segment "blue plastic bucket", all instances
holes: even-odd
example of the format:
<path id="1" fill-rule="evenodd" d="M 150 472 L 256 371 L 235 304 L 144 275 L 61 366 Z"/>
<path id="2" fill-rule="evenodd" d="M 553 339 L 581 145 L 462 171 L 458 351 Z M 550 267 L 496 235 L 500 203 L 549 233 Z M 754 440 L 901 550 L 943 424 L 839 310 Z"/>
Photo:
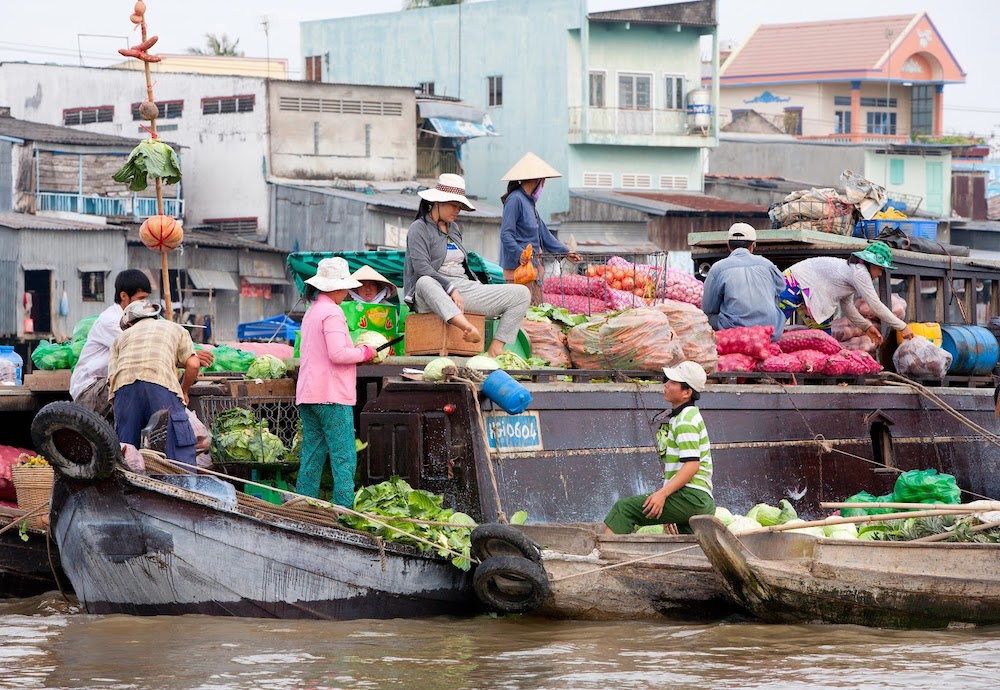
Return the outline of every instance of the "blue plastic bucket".
<path id="1" fill-rule="evenodd" d="M 942 325 L 942 347 L 952 355 L 953 359 L 948 373 L 954 375 L 989 375 L 996 366 L 1000 357 L 1000 347 L 996 338 L 988 329 L 977 326 Z"/>
<path id="2" fill-rule="evenodd" d="M 519 414 L 525 410 L 532 401 L 531 395 L 528 390 L 503 370 L 495 370 L 488 375 L 482 385 L 482 390 L 485 395 L 507 413 L 512 415 Z"/>

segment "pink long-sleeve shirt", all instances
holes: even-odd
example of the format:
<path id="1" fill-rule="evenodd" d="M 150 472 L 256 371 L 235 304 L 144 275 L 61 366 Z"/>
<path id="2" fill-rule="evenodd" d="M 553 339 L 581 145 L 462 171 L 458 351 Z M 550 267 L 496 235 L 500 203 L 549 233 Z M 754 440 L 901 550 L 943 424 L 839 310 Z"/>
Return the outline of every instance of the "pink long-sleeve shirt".
<path id="1" fill-rule="evenodd" d="M 330 297 L 321 293 L 306 312 L 301 325 L 300 363 L 296 391 L 296 404 L 323 404 L 334 403 L 354 406 L 357 402 L 356 381 L 356 365 L 370 358 L 373 353 L 368 346 L 357 347 L 352 344 L 343 310 Z"/>

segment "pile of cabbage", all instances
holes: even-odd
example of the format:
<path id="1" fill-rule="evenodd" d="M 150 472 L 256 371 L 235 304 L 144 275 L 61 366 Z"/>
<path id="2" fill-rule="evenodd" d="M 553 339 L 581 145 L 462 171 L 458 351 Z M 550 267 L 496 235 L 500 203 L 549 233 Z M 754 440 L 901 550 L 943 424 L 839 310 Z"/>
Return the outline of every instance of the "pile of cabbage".
<path id="1" fill-rule="evenodd" d="M 782 499 L 777 507 L 763 503 L 755 505 L 746 515 L 735 515 L 724 507 L 717 507 L 715 515 L 733 533 L 740 534 L 770 526 L 792 524 L 805 524 L 804 520 L 799 519 L 795 510 L 788 500 Z M 813 536 L 835 539 L 856 539 L 861 538 L 854 523 L 799 528 L 786 531 L 809 534 Z M 663 533 L 663 525 L 653 525 L 640 528 L 637 533 Z"/>

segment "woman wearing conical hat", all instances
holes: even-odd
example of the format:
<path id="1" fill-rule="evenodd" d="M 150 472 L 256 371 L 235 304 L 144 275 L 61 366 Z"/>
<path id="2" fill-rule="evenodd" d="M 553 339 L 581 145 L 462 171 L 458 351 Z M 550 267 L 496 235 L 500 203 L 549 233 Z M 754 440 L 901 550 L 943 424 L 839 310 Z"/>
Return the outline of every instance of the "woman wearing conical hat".
<path id="1" fill-rule="evenodd" d="M 565 256 L 574 263 L 580 261 L 580 256 L 570 250 L 553 236 L 539 216 L 536 206 L 546 179 L 561 177 L 561 173 L 530 151 L 504 175 L 502 180 L 508 182 L 507 192 L 502 196 L 503 209 L 500 233 L 500 264 L 508 281 L 513 281 L 515 269 L 520 265 L 522 252 L 529 244 L 533 246 L 533 258 L 540 282 L 543 276 L 541 262 L 538 258 L 542 252 Z"/>
<path id="2" fill-rule="evenodd" d="M 359 287 L 348 290 L 347 300 L 375 304 L 390 304 L 390 299 L 396 295 L 397 287 L 390 281 L 372 267 L 365 265 L 360 268 L 351 275 L 353 279 L 361 283 Z"/>

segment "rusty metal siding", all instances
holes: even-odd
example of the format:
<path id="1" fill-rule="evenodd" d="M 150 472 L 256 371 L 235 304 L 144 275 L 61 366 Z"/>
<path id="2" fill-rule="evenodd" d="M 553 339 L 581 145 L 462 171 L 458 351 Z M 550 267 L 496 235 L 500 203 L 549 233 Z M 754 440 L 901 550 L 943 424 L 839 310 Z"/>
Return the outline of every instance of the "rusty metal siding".
<path id="1" fill-rule="evenodd" d="M 78 319 L 101 313 L 113 300 L 113 284 L 118 272 L 127 268 L 126 255 L 126 235 L 124 229 L 110 227 L 106 230 L 19 230 L 17 237 L 18 249 L 16 253 L 4 254 L 5 257 L 17 256 L 21 271 L 26 267 L 52 270 L 52 293 L 51 297 L 52 335 L 58 338 L 69 338 Z M 105 301 L 84 301 L 82 297 L 82 284 L 81 267 L 90 270 L 105 270 Z M 59 303 L 64 290 L 68 298 L 68 315 L 59 315 Z M 23 319 L 22 301 L 15 296 L 15 302 L 20 315 L 19 322 Z M 17 272 L 23 286 L 23 272 Z"/>
<path id="2" fill-rule="evenodd" d="M 0 337 L 12 337 L 18 334 L 18 307 L 21 303 L 21 290 L 18 286 L 18 279 L 21 274 L 18 269 L 17 252 L 17 240 L 16 231 L 5 229 L 0 229 Z"/>
<path id="3" fill-rule="evenodd" d="M 366 205 L 355 200 L 331 195 L 320 194 L 284 186 L 273 186 L 275 223 L 274 234 L 276 247 L 292 251 L 359 251 L 365 248 L 365 223 Z"/>

